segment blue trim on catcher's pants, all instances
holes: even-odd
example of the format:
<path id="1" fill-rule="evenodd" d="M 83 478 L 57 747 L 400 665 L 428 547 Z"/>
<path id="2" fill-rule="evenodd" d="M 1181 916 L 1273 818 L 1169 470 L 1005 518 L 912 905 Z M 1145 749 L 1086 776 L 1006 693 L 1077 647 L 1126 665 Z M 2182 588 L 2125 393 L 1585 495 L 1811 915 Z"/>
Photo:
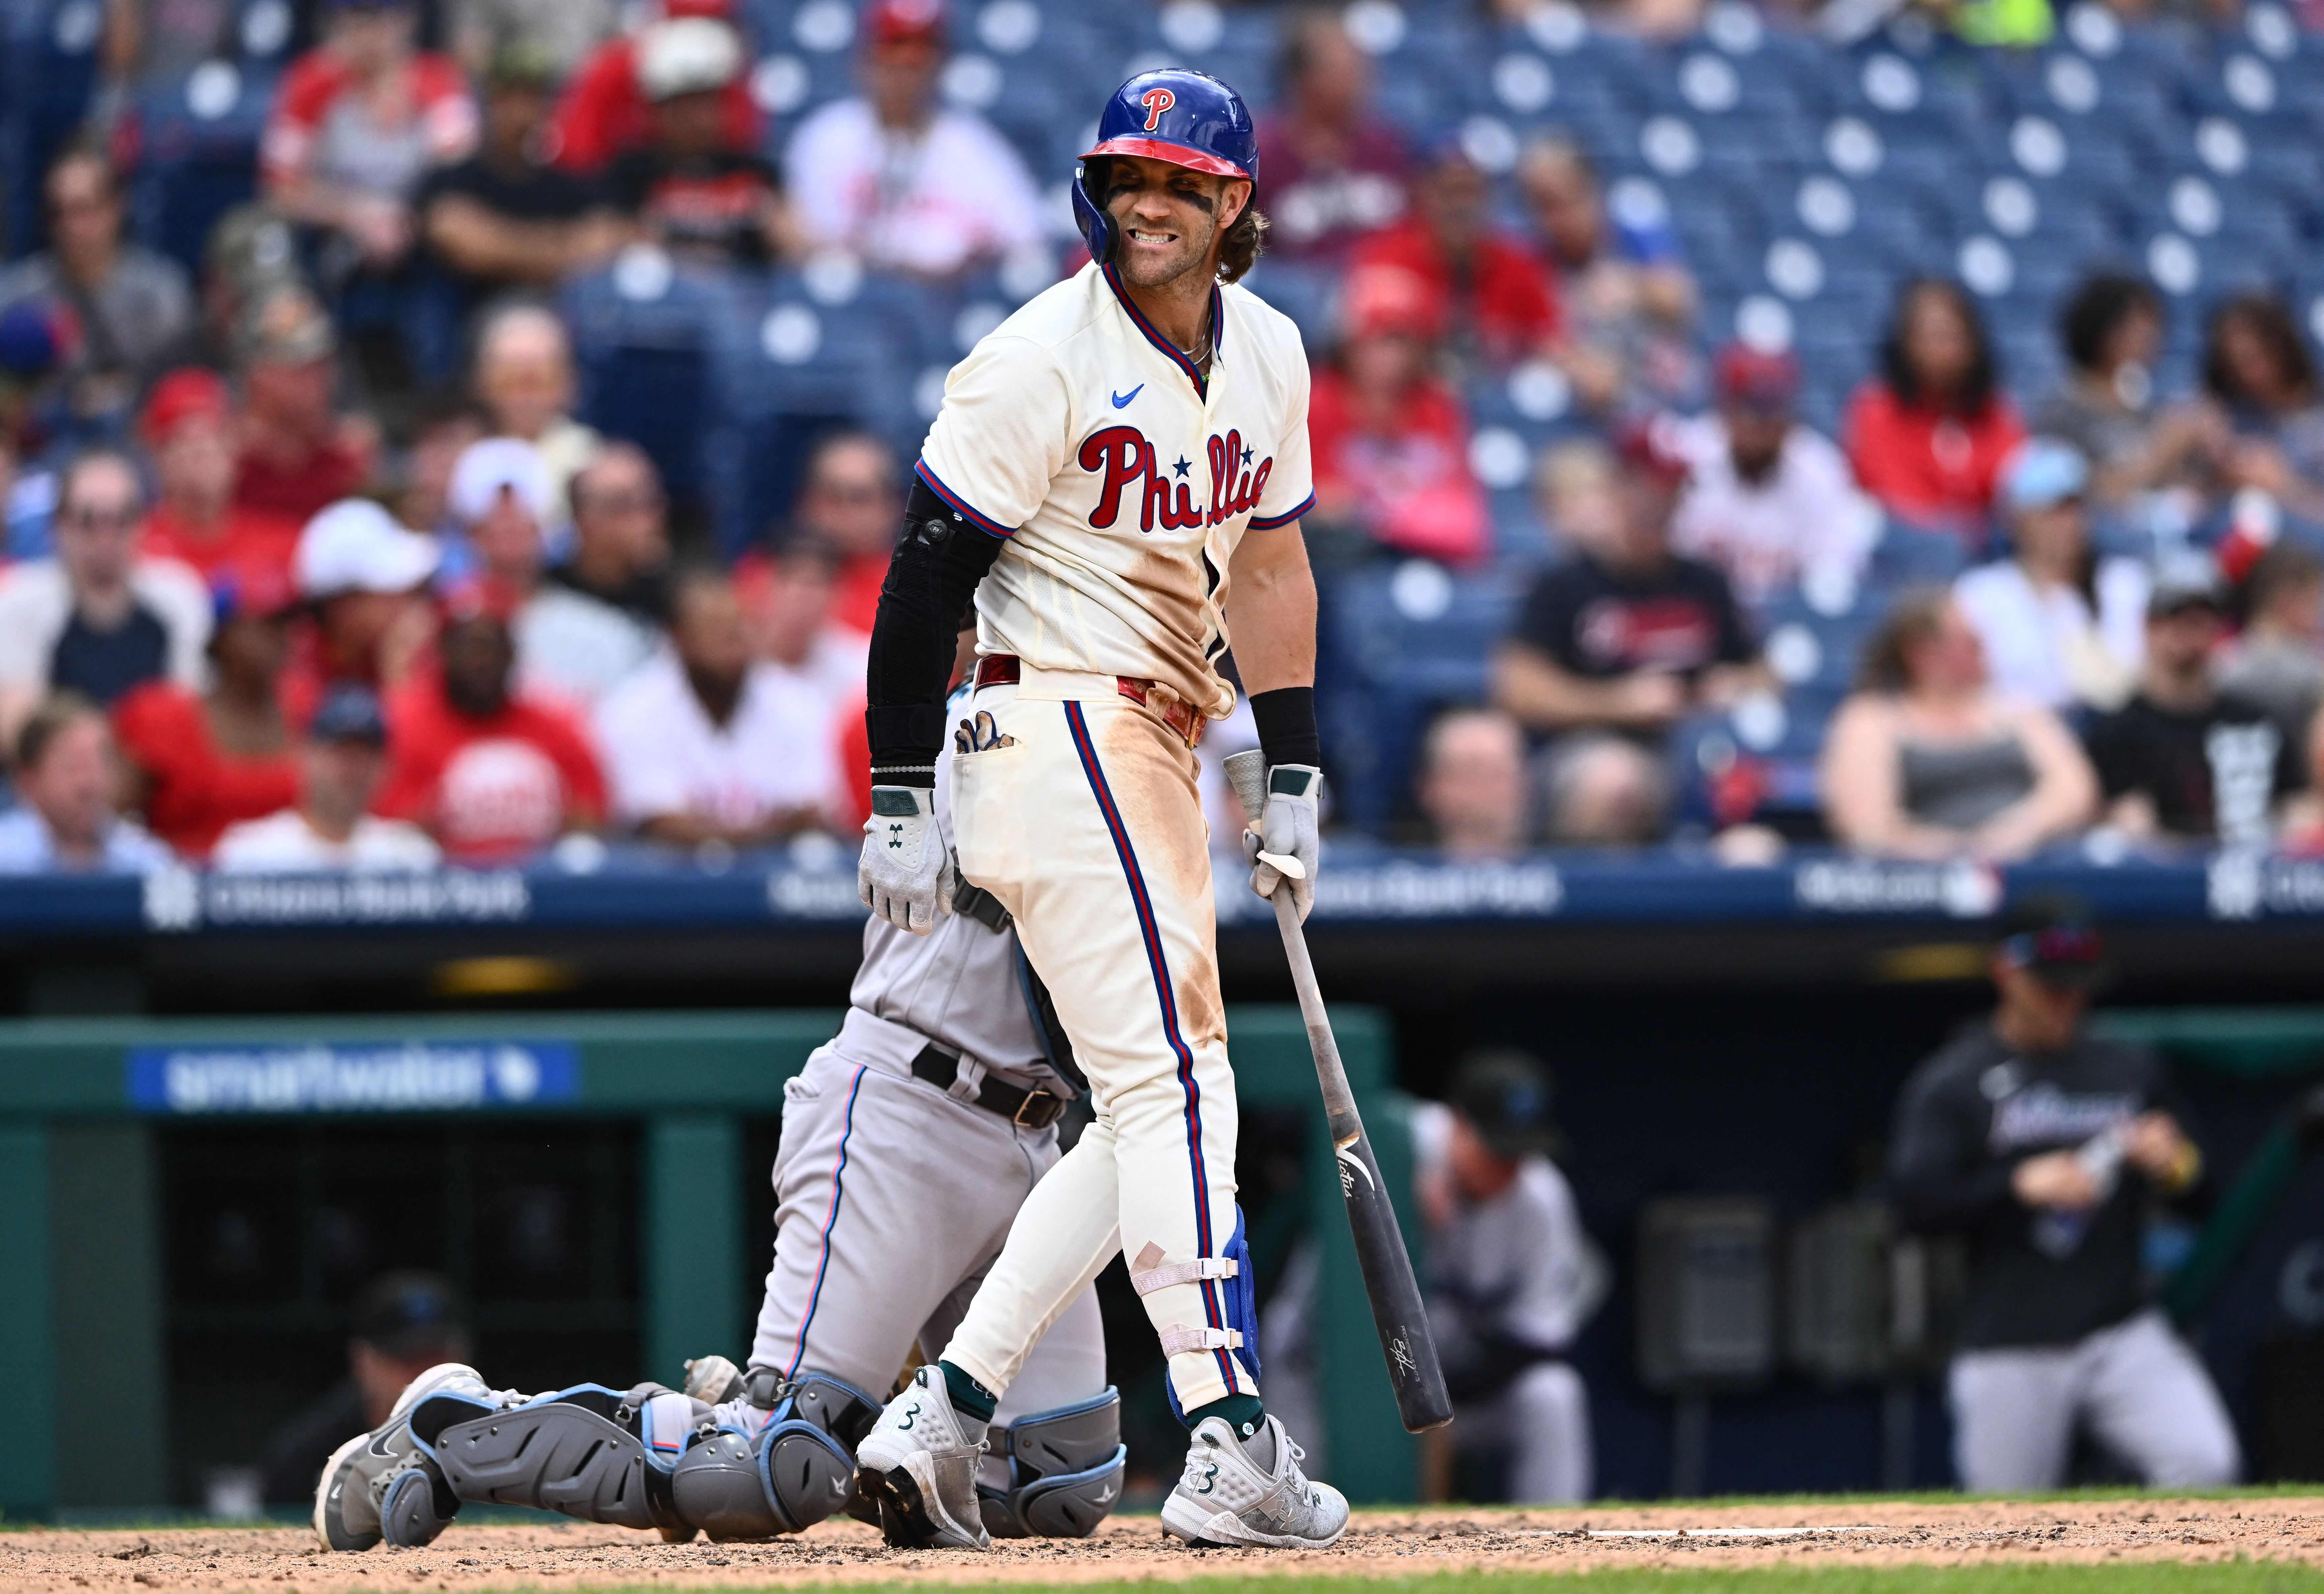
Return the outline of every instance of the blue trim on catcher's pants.
<path id="1" fill-rule="evenodd" d="M 796 1377 L 804 1354 L 805 1341 L 817 1307 L 831 1254 L 831 1238 L 844 1199 L 844 1177 L 853 1126 L 853 1115 L 866 1068 L 859 1066 L 852 1082 L 833 1177 L 834 1190 L 831 1209 L 819 1237 L 821 1254 L 809 1302 L 797 1331 L 793 1360 L 784 1374 L 786 1379 Z"/>

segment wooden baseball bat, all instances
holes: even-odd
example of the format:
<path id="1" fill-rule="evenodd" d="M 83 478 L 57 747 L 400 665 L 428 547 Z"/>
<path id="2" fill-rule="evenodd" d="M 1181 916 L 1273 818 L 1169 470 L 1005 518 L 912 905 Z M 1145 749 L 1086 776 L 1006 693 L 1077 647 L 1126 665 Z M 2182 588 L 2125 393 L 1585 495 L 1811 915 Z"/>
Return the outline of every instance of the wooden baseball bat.
<path id="1" fill-rule="evenodd" d="M 1340 1182 L 1363 1279 L 1403 1425 L 1416 1434 L 1451 1423 L 1452 1412 L 1425 1311 L 1398 1222 L 1346 1077 L 1290 890 L 1277 889 L 1272 901 L 1313 1053 Z M 1266 766 L 1264 753 L 1256 750 L 1227 757 L 1223 769 L 1254 825 L 1264 809 Z M 1268 861 L 1296 874 L 1297 861 L 1267 855 Z"/>

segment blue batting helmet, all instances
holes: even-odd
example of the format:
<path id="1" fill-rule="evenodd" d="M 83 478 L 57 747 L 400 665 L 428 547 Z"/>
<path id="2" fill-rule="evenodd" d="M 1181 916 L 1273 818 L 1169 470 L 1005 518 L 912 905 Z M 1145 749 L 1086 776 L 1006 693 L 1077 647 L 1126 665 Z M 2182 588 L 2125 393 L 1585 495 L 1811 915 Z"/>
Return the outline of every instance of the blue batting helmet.
<path id="1" fill-rule="evenodd" d="M 1148 157 L 1215 175 L 1256 181 L 1259 162 L 1255 124 L 1247 106 L 1231 88 L 1212 76 L 1188 69 L 1166 68 L 1129 78 L 1109 99 L 1100 119 L 1097 143 L 1082 156 L 1072 188 L 1075 217 L 1093 258 L 1103 263 L 1111 257 L 1115 226 L 1103 207 L 1103 195 L 1091 192 L 1088 182 L 1089 161 L 1114 155 Z"/>

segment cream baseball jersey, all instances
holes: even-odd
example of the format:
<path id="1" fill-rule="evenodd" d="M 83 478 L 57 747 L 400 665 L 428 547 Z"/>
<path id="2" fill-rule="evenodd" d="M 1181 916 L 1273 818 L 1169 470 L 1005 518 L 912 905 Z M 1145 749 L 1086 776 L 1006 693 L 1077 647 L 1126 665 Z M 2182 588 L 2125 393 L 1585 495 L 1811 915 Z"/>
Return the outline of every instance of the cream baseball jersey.
<path id="1" fill-rule="evenodd" d="M 1214 718 L 1231 711 L 1234 693 L 1214 667 L 1231 642 L 1224 613 L 1232 555 L 1245 531 L 1289 525 L 1309 509 L 1314 493 L 1306 427 L 1310 376 L 1297 327 L 1247 290 L 1223 284 L 1213 293 L 1213 355 L 1207 378 L 1135 309 L 1111 268 L 1092 264 L 1037 297 L 985 337 L 948 376 L 944 401 L 916 469 L 931 491 L 1007 545 L 977 591 L 980 652 L 1014 654 L 1033 667 L 1157 680 Z"/>

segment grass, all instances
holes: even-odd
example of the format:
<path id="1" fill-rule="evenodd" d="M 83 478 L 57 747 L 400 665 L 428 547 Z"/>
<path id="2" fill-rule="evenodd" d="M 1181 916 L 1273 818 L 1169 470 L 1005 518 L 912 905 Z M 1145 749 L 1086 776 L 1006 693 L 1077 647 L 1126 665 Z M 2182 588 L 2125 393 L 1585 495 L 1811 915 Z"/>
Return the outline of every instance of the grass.
<path id="1" fill-rule="evenodd" d="M 1362 1594 L 2324 1594 L 2324 1569 L 2238 1559 L 2211 1562 L 2126 1562 L 2103 1565 L 1990 1562 L 1961 1567 L 1923 1565 L 1807 1567 L 1789 1565 L 1711 1570 L 1615 1569 L 1569 1573 L 1472 1571 L 1381 1578 L 1267 1575 L 1247 1578 L 1207 1576 L 1177 1580 L 1143 1580 L 1065 1585 L 1076 1594 L 1100 1594 L 1133 1589 L 1174 1594 L 1240 1594 L 1253 1589 L 1268 1594 L 1347 1594 L 1359 1584 Z M 1052 1594 L 1060 1585 L 1037 1582 L 956 1584 L 917 1580 L 846 1583 L 846 1594 L 926 1594 L 952 1588 L 964 1594 Z M 655 1594 L 643 1588 L 597 1594 Z M 717 1594 L 742 1594 L 722 1587 Z"/>

